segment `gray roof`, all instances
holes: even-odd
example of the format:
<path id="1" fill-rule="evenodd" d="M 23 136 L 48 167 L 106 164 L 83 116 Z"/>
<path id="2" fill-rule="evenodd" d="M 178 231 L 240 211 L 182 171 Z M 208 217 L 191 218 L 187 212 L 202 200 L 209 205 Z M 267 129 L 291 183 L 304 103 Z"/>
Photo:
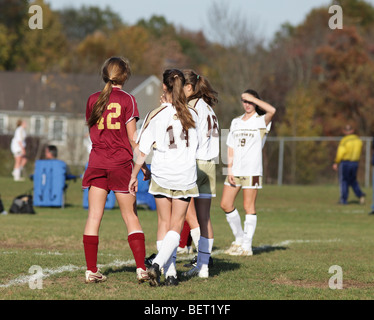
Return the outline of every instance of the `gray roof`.
<path id="1" fill-rule="evenodd" d="M 40 73 L 14 72 L 0 72 L 0 112 L 50 113 L 49 112 L 69 114 L 84 114 L 85 112 L 87 99 L 89 95 L 102 89 L 104 85 L 101 79 L 100 75 L 78 74 Z M 124 90 L 130 93 L 150 76 L 132 76 L 124 86 Z"/>

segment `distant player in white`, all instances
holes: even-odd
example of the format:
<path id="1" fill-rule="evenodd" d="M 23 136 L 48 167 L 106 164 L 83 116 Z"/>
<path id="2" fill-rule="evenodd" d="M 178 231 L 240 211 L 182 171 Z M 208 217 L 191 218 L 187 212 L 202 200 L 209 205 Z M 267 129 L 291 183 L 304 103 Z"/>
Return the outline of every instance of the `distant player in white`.
<path id="1" fill-rule="evenodd" d="M 163 266 L 167 285 L 177 285 L 177 276 L 173 256 L 175 256 L 189 203 L 192 197 L 197 197 L 199 193 L 196 183 L 197 176 L 196 171 L 196 155 L 198 144 L 198 131 L 196 130 L 198 119 L 197 112 L 188 107 L 186 97 L 183 90 L 185 82 L 184 74 L 178 69 L 165 70 L 163 77 L 163 86 L 165 101 L 161 106 L 148 114 L 144 122 L 138 138 L 140 155 L 136 162 L 129 185 L 129 190 L 133 195 L 137 190 L 137 175 L 147 155 L 153 150 L 153 156 L 151 165 L 152 177 L 149 192 L 155 196 L 158 216 L 157 244 L 158 253 L 148 271 L 151 286 L 156 286 L 160 285 L 160 271 Z"/>
<path id="2" fill-rule="evenodd" d="M 21 177 L 22 171 L 27 162 L 26 153 L 26 130 L 27 124 L 25 120 L 19 119 L 17 122 L 17 127 L 14 135 L 11 142 L 11 151 L 13 154 L 15 160 L 12 174 L 15 181 L 21 181 L 25 180 Z"/>
<path id="3" fill-rule="evenodd" d="M 214 160 L 219 154 L 219 129 L 218 120 L 212 107 L 218 103 L 217 93 L 212 87 L 206 78 L 197 74 L 192 70 L 184 70 L 184 75 L 186 79 L 185 91 L 189 105 L 197 111 L 199 120 L 198 125 L 199 135 L 201 138 L 200 145 L 196 155 L 197 163 L 197 183 L 199 191 L 199 197 L 193 199 L 195 206 L 191 209 L 190 205 L 187 216 L 190 217 L 190 211 L 197 210 L 193 213 L 197 218 L 200 229 L 200 238 L 198 244 L 198 253 L 196 267 L 182 274 L 187 277 L 198 276 L 206 279 L 209 275 L 209 261 L 212 250 L 214 238 L 213 229 L 210 218 L 210 214 L 211 198 L 216 196 L 216 165 Z"/>
<path id="4" fill-rule="evenodd" d="M 228 175 L 225 182 L 221 202 L 221 207 L 226 214 L 226 218 L 230 226 L 235 237 L 235 240 L 226 252 L 231 255 L 241 255 L 248 256 L 253 254 L 252 249 L 252 241 L 257 223 L 256 209 L 255 205 L 257 194 L 257 190 L 262 188 L 262 177 L 263 173 L 262 160 L 262 150 L 266 136 L 270 129 L 272 119 L 276 111 L 274 107 L 267 103 L 261 100 L 257 92 L 249 89 L 244 92 L 241 96 L 241 100 L 245 113 L 232 121 L 229 134 L 227 138 L 228 154 Z M 243 188 L 243 202 L 246 215 L 243 230 L 239 213 L 234 204 L 237 193 Z"/>

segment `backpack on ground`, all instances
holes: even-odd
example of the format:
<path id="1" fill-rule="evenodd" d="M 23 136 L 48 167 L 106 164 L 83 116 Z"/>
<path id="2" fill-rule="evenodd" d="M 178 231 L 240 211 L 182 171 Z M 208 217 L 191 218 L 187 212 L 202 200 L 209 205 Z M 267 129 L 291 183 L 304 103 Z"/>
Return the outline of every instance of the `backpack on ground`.
<path id="1" fill-rule="evenodd" d="M 10 213 L 21 214 L 35 214 L 35 212 L 33 206 L 33 199 L 32 195 L 23 194 L 16 197 L 13 201 L 9 211 Z"/>

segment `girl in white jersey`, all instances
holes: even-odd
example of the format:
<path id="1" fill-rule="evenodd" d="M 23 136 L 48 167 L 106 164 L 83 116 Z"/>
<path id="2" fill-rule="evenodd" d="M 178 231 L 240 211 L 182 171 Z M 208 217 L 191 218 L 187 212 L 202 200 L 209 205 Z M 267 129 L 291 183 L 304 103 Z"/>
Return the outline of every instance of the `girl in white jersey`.
<path id="1" fill-rule="evenodd" d="M 256 91 L 248 89 L 241 96 L 241 100 L 245 113 L 241 116 L 232 120 L 229 134 L 227 138 L 228 154 L 228 175 L 225 182 L 221 202 L 221 207 L 226 214 L 226 218 L 230 226 L 235 237 L 235 240 L 226 252 L 231 255 L 241 255 L 248 256 L 253 254 L 252 249 L 252 241 L 257 223 L 257 218 L 255 205 L 257 194 L 257 190 L 262 188 L 262 176 L 263 172 L 262 163 L 262 149 L 266 135 L 270 131 L 271 121 L 276 111 L 273 106 L 261 100 Z M 243 203 L 246 216 L 243 230 L 239 213 L 234 204 L 237 194 L 243 188 Z"/>
<path id="2" fill-rule="evenodd" d="M 198 253 L 196 266 L 187 272 L 183 273 L 183 276 L 188 277 L 198 276 L 206 279 L 209 275 L 209 271 L 208 267 L 213 245 L 214 236 L 210 216 L 211 199 L 216 196 L 216 169 L 214 160 L 219 154 L 219 129 L 218 120 L 212 108 L 218 103 L 217 93 L 212 87 L 206 78 L 197 74 L 192 70 L 184 70 L 184 75 L 186 79 L 185 91 L 189 105 L 197 111 L 199 120 L 198 129 L 200 133 L 201 141 L 196 157 L 197 161 L 197 183 L 199 190 L 199 197 L 193 199 L 195 205 L 191 211 L 196 211 L 186 214 L 188 218 L 192 219 L 194 213 L 197 218 L 200 229 L 200 239 L 198 243 Z"/>
<path id="3" fill-rule="evenodd" d="M 21 177 L 22 171 L 27 162 L 26 153 L 26 129 L 27 125 L 25 120 L 19 119 L 17 122 L 17 128 L 15 132 L 14 136 L 11 142 L 11 152 L 13 153 L 15 161 L 14 164 L 14 168 L 12 174 L 15 181 L 21 181 L 25 180 Z"/>
<path id="4" fill-rule="evenodd" d="M 180 70 L 172 69 L 164 71 L 163 78 L 163 86 L 165 102 L 158 108 L 150 112 L 145 119 L 138 138 L 140 155 L 136 162 L 129 185 L 129 190 L 133 195 L 137 190 L 137 175 L 147 155 L 153 150 L 153 156 L 151 165 L 152 177 L 149 192 L 155 196 L 158 216 L 157 245 L 159 251 L 148 270 L 151 286 L 158 286 L 160 282 L 160 271 L 163 267 L 167 285 L 176 285 L 177 281 L 175 265 L 172 261 L 176 253 L 188 206 L 191 198 L 199 195 L 196 183 L 197 176 L 196 171 L 196 153 L 198 145 L 198 133 L 196 129 L 198 119 L 196 111 L 188 107 L 186 97 L 183 90 L 185 83 L 184 75 Z"/>

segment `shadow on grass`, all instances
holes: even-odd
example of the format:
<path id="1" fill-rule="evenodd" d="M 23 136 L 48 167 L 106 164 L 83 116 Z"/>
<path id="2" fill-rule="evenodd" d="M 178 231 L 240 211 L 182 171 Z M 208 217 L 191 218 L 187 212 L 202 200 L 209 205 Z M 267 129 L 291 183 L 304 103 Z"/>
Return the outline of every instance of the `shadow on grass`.
<path id="1" fill-rule="evenodd" d="M 240 263 L 233 262 L 225 259 L 221 259 L 216 257 L 213 257 L 213 265 L 209 267 L 209 277 L 212 277 L 220 275 L 219 274 L 235 270 L 240 268 Z M 192 278 L 187 278 L 182 276 L 182 273 L 189 270 L 190 268 L 183 267 L 184 270 L 182 270 L 178 271 L 178 278 L 180 282 L 183 282 L 188 281 Z"/>
<path id="2" fill-rule="evenodd" d="M 213 258 L 213 266 L 209 268 L 209 276 L 217 276 L 221 273 L 225 273 L 226 272 L 235 270 L 240 268 L 241 264 L 239 263 L 234 262 L 226 260 L 227 259 L 221 259 L 214 257 Z"/>
<path id="3" fill-rule="evenodd" d="M 136 271 L 136 266 L 122 266 L 120 267 L 111 267 L 106 269 L 103 273 L 105 275 L 120 273 L 126 272 L 131 273 L 135 273 Z"/>
<path id="4" fill-rule="evenodd" d="M 262 254 L 264 253 L 268 253 L 273 251 L 282 250 L 286 250 L 289 248 L 282 246 L 264 245 L 263 246 L 255 247 L 253 247 L 253 254 L 256 255 Z"/>

